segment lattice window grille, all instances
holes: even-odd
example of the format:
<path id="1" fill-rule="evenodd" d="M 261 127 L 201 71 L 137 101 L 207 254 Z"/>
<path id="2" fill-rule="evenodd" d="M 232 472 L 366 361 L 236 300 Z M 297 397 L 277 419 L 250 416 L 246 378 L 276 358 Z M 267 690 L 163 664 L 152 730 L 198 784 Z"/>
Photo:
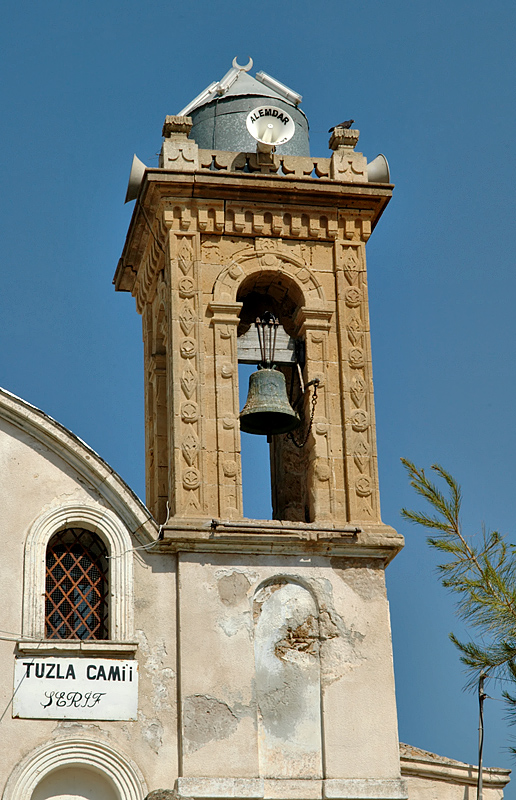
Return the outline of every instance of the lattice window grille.
<path id="1" fill-rule="evenodd" d="M 106 547 L 100 538 L 92 532 L 79 528 L 68 528 L 54 535 L 47 546 L 46 567 L 46 618 L 45 623 L 47 639 L 108 639 L 108 576 L 109 570 Z"/>

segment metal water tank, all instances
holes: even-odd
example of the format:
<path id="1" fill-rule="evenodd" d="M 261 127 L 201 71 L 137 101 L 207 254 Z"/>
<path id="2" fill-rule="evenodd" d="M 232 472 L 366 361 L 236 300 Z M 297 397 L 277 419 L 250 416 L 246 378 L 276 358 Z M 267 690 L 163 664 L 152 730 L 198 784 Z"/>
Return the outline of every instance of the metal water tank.
<path id="1" fill-rule="evenodd" d="M 291 117 L 295 124 L 294 136 L 286 144 L 276 146 L 276 153 L 299 156 L 309 156 L 309 125 L 305 114 L 295 105 L 245 72 L 241 72 L 227 92 L 196 107 L 190 113 L 193 123 L 190 138 L 194 139 L 200 148 L 239 152 L 256 152 L 256 141 L 247 130 L 246 123 L 248 114 L 253 110 L 262 106 L 276 107 Z"/>

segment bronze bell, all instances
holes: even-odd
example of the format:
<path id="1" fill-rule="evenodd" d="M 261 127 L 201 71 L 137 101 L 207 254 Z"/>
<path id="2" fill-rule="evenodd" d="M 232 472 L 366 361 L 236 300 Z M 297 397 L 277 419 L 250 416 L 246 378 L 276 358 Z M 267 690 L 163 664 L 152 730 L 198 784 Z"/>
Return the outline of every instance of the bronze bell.
<path id="1" fill-rule="evenodd" d="M 240 414 L 240 424 L 241 430 L 247 433 L 270 436 L 289 432 L 297 428 L 300 423 L 299 415 L 292 408 L 287 397 L 285 377 L 283 373 L 271 368 L 264 368 L 250 374 L 248 398 L 245 405 Z"/>

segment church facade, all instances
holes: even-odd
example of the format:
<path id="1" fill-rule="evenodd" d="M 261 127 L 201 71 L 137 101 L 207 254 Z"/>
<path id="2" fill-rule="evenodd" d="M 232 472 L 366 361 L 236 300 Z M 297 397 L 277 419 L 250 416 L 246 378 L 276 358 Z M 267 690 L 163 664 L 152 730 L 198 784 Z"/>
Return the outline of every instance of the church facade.
<path id="1" fill-rule="evenodd" d="M 261 72 L 256 79 L 234 61 L 233 68 L 178 115 L 165 118 L 160 167 L 133 169 L 129 192 L 136 204 L 114 282 L 117 291 L 131 291 L 143 323 L 146 419 L 146 506 L 98 455 L 56 422 L 7 392 L 0 393 L 1 529 L 5 542 L 2 574 L 1 646 L 3 659 L 0 782 L 3 800 L 135 800 L 173 798 L 280 800 L 413 800 L 473 797 L 478 775 L 473 767 L 399 744 L 385 569 L 403 546 L 403 538 L 380 517 L 370 346 L 365 246 L 393 193 L 385 158 L 369 163 L 356 149 L 359 131 L 338 127 L 331 133 L 329 158 L 313 158 L 308 151 L 308 127 L 298 95 Z M 243 513 L 238 367 L 240 362 L 259 364 L 259 372 L 282 376 L 282 408 L 295 427 L 283 433 L 277 404 L 253 422 L 270 441 L 272 520 L 250 520 Z M 484 795 L 499 799 L 509 778 L 506 770 L 483 770 Z M 264 354 L 265 336 L 274 352 Z"/>

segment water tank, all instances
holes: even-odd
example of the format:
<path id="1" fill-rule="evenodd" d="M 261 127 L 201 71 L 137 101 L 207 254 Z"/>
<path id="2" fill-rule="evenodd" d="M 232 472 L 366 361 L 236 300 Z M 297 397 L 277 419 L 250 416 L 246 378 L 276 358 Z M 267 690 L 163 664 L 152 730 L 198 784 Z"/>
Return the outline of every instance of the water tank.
<path id="1" fill-rule="evenodd" d="M 276 147 L 276 153 L 300 156 L 309 156 L 309 127 L 307 118 L 299 108 L 245 72 L 241 72 L 238 77 L 226 93 L 197 107 L 190 112 L 194 124 L 189 138 L 194 139 L 200 148 L 240 152 L 256 152 L 256 142 L 247 130 L 246 123 L 248 114 L 253 110 L 262 106 L 274 106 L 290 116 L 295 124 L 295 133 L 289 141 Z"/>

